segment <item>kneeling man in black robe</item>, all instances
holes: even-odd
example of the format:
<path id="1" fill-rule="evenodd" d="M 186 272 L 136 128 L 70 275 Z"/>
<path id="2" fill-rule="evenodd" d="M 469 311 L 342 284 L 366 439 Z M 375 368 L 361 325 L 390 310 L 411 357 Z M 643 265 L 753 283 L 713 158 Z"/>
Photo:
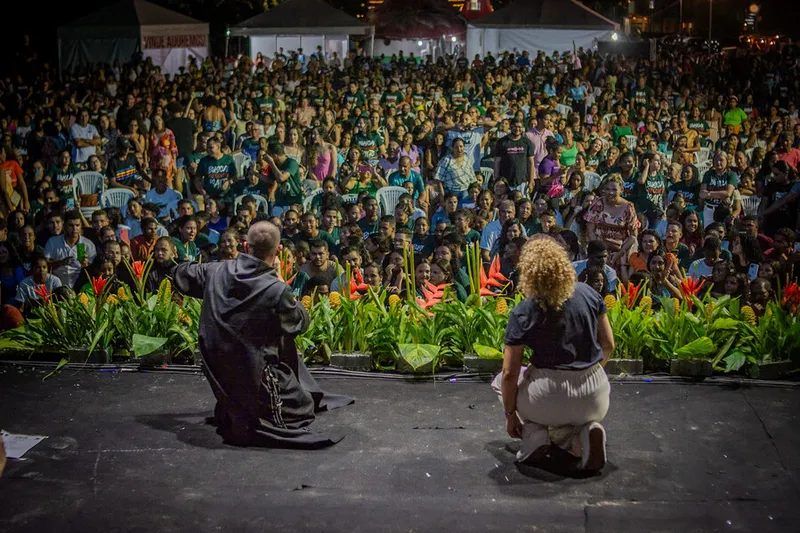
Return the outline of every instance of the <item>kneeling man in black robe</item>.
<path id="1" fill-rule="evenodd" d="M 206 375 L 217 400 L 215 416 L 219 432 L 227 443 L 238 445 L 320 448 L 334 444 L 343 438 L 343 434 L 322 433 L 309 428 L 317 412 L 350 404 L 352 399 L 322 392 L 297 353 L 293 339 L 308 327 L 308 313 L 292 296 L 292 290 L 281 277 L 279 265 L 280 231 L 270 222 L 258 222 L 249 229 L 244 252 L 234 260 L 203 264 L 187 263 L 176 266 L 173 271 L 174 286 L 183 293 L 203 300 L 199 329 L 199 345 Z"/>

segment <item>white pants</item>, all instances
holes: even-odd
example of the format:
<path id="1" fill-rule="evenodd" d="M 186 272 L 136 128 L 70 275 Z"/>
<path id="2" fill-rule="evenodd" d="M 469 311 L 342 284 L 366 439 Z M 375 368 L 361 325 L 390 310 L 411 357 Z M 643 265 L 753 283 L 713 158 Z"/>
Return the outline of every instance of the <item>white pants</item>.
<path id="1" fill-rule="evenodd" d="M 516 458 L 521 461 L 525 459 L 540 447 L 552 443 L 575 455 L 580 456 L 580 441 L 578 436 L 582 428 L 591 422 L 600 422 L 605 418 L 609 407 L 610 385 L 602 365 L 597 364 L 587 369 L 575 371 L 522 367 L 518 382 L 517 413 L 522 423 L 522 443 Z M 502 403 L 501 384 L 502 372 L 492 381 L 492 388 L 499 395 Z"/>

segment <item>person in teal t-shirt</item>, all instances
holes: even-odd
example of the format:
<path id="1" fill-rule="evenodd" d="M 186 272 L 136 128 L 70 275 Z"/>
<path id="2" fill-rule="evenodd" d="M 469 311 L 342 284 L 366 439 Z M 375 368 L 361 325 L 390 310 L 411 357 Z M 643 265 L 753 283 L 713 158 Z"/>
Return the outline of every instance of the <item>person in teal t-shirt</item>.
<path id="1" fill-rule="evenodd" d="M 237 178 L 237 172 L 235 163 L 232 157 L 221 152 L 221 145 L 217 139 L 213 138 L 208 140 L 208 155 L 202 158 L 198 164 L 196 176 L 196 185 L 201 192 L 206 196 L 217 198 L 221 198 L 229 195 L 231 186 Z"/>
<path id="2" fill-rule="evenodd" d="M 266 159 L 272 169 L 273 174 L 278 182 L 278 188 L 275 194 L 275 199 L 274 206 L 282 208 L 286 208 L 294 204 L 302 204 L 304 195 L 300 173 L 300 167 L 296 161 L 286 156 L 283 144 L 274 143 L 269 146 L 268 153 Z"/>

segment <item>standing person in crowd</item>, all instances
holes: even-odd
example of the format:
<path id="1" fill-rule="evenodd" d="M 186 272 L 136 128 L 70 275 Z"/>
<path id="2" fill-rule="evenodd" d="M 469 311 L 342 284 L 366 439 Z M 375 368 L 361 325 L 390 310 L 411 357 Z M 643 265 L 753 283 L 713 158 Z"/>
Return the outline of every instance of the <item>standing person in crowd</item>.
<path id="1" fill-rule="evenodd" d="M 524 195 L 528 190 L 533 191 L 535 186 L 535 158 L 534 147 L 528 137 L 523 136 L 524 128 L 522 121 L 517 120 L 512 123 L 510 135 L 504 137 L 497 142 L 494 159 L 494 179 L 505 178 L 512 189 L 521 191 Z"/>
<path id="2" fill-rule="evenodd" d="M 716 209 L 721 206 L 729 206 L 739 178 L 728 168 L 728 155 L 724 152 L 719 152 L 714 155 L 712 168 L 705 173 L 702 180 L 699 197 L 703 207 L 703 228 L 715 222 L 714 215 Z"/>
<path id="3" fill-rule="evenodd" d="M 441 159 L 436 169 L 435 178 L 442 183 L 446 192 L 450 192 L 456 195 L 460 203 L 464 201 L 468 198 L 468 186 L 476 181 L 474 170 L 471 161 L 465 154 L 465 144 L 463 139 L 457 138 L 452 142 L 451 149 L 451 153 Z"/>
<path id="4" fill-rule="evenodd" d="M 78 114 L 78 120 L 70 127 L 70 137 L 73 149 L 72 160 L 77 164 L 81 164 L 86 163 L 90 156 L 95 155 L 98 147 L 102 145 L 102 140 L 95 126 L 89 123 L 89 111 L 83 108 Z"/>
<path id="5" fill-rule="evenodd" d="M 633 204 L 622 198 L 624 183 L 621 175 L 613 174 L 606 178 L 603 194 L 598 198 L 585 215 L 585 219 L 587 223 L 587 237 L 589 241 L 602 240 L 612 255 L 609 262 L 614 268 L 620 268 L 627 260 L 628 254 L 636 242 L 639 225 Z"/>

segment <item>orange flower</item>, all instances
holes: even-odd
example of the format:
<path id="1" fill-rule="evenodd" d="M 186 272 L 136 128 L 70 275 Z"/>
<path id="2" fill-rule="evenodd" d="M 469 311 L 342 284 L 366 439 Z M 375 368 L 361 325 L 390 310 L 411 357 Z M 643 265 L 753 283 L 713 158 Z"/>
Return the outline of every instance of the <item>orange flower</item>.
<path id="1" fill-rule="evenodd" d="M 680 281 L 680 289 L 690 311 L 693 309 L 693 302 L 692 298 L 697 296 L 706 282 L 702 278 L 699 282 L 693 278 L 687 277 Z"/>
<path id="2" fill-rule="evenodd" d="M 144 273 L 145 267 L 145 263 L 142 261 L 134 261 L 132 264 L 132 270 L 137 280 L 141 281 Z"/>
<path id="3" fill-rule="evenodd" d="M 630 309 L 635 303 L 640 289 L 640 285 L 635 286 L 630 282 L 626 285 L 620 284 L 621 294 L 625 299 L 626 306 Z"/>
<path id="4" fill-rule="evenodd" d="M 796 313 L 798 308 L 800 305 L 800 287 L 797 283 L 793 282 L 785 286 L 783 293 L 782 306 L 789 306 L 792 314 Z"/>
<path id="5" fill-rule="evenodd" d="M 102 276 L 94 278 L 91 278 L 91 283 L 95 296 L 95 297 L 99 297 L 105 288 L 109 280 L 108 278 L 104 278 Z"/>
<path id="6" fill-rule="evenodd" d="M 35 290 L 34 288 L 34 293 L 41 298 L 42 302 L 49 303 L 50 299 L 50 293 L 45 285 L 41 283 Z"/>

